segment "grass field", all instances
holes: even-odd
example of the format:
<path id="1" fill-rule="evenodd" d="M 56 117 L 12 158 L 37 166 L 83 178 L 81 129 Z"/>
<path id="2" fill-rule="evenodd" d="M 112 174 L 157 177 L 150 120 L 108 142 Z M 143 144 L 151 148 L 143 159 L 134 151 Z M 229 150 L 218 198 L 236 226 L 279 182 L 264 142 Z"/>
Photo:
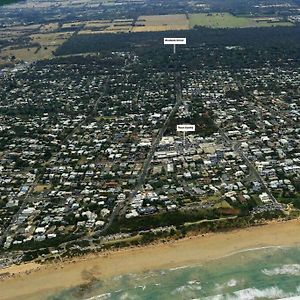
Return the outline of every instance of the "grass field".
<path id="1" fill-rule="evenodd" d="M 35 192 L 39 193 L 44 191 L 46 190 L 50 190 L 52 186 L 50 184 L 46 184 L 44 185 L 38 185 L 34 188 L 34 192 Z"/>
<path id="2" fill-rule="evenodd" d="M 0 30 L 0 35 L 1 39 L 12 38 L 16 38 L 20 36 L 24 35 L 24 32 L 20 31 L 13 31 L 5 29 L 4 30 Z"/>
<path id="3" fill-rule="evenodd" d="M 111 25 L 112 21 L 110 20 L 97 20 L 95 21 L 87 21 L 85 24 L 84 29 L 96 28 L 100 28 L 104 26 L 108 26 Z"/>
<path id="4" fill-rule="evenodd" d="M 23 48 L 15 49 L 12 47 L 7 47 L 3 49 L 2 49 L 0 53 L 0 57 L 5 60 L 7 61 L 7 59 L 5 58 L 14 57 L 18 60 L 23 60 L 28 62 L 32 62 L 33 60 L 34 54 L 37 50 L 37 47 Z"/>
<path id="5" fill-rule="evenodd" d="M 31 32 L 27 32 L 29 26 L 19 27 L 11 27 L 16 31 L 12 30 L 0 31 L 0 38 L 4 39 L 8 38 L 11 40 L 15 39 L 16 41 L 15 45 L 10 46 L 0 49 L 0 65 L 4 65 L 8 63 L 15 63 L 19 61 L 25 61 L 30 63 L 35 61 L 52 58 L 54 56 L 53 52 L 69 38 L 73 35 L 74 32 L 60 32 L 38 33 L 31 34 Z M 41 31 L 46 30 L 54 30 L 58 27 L 58 23 L 51 23 L 40 27 L 39 29 L 40 25 L 31 28 L 31 30 L 35 29 L 36 30 L 40 29 Z M 17 37 L 22 35 L 30 38 L 30 42 L 23 43 L 17 42 Z M 2 32 L 6 34 L 2 35 Z M 17 33 L 17 35 L 13 34 Z"/>
<path id="6" fill-rule="evenodd" d="M 133 28 L 133 32 L 154 31 L 178 30 L 185 30 L 189 29 L 189 23 L 185 14 L 174 14 L 172 15 L 161 15 L 141 16 L 139 17 L 134 27 Z"/>
<path id="7" fill-rule="evenodd" d="M 58 32 L 54 33 L 36 34 L 30 35 L 30 37 L 33 43 L 34 42 L 38 43 L 42 46 L 58 46 L 65 42 L 68 38 L 70 38 L 73 33 L 73 32 Z"/>
<path id="8" fill-rule="evenodd" d="M 134 20 L 132 19 L 118 19 L 114 20 L 100 20 L 90 21 L 86 22 L 83 29 L 78 32 L 78 34 L 92 34 L 113 33 L 124 33 L 132 31 L 132 25 Z"/>
<path id="9" fill-rule="evenodd" d="M 124 33 L 132 31 L 132 26 L 119 26 L 111 25 L 111 26 L 103 30 L 105 31 L 102 32 L 117 33 Z"/>
<path id="10" fill-rule="evenodd" d="M 25 46 L 20 44 L 18 45 L 10 46 L 0 50 L 0 59 L 6 62 L 10 61 L 14 56 L 17 61 L 35 62 L 34 61 L 51 58 L 54 56 L 53 52 L 70 37 L 74 33 L 70 32 L 65 32 L 63 33 L 55 33 L 37 34 L 33 34 L 29 36 L 31 40 L 34 44 Z"/>
<path id="11" fill-rule="evenodd" d="M 237 17 L 232 15 L 228 13 L 214 13 L 210 14 L 202 13 L 197 14 L 189 14 L 189 19 L 190 29 L 196 26 L 200 26 L 214 28 L 237 28 L 256 27 L 260 27 L 283 26 L 292 26 L 292 23 L 288 22 L 278 22 L 266 19 L 265 18 L 261 20 L 252 18 L 244 17 Z"/>
<path id="12" fill-rule="evenodd" d="M 68 29 L 70 30 L 78 27 L 79 26 L 84 26 L 85 24 L 85 22 L 78 21 L 76 22 L 64 23 L 62 26 L 63 29 Z"/>
<path id="13" fill-rule="evenodd" d="M 46 32 L 51 32 L 57 30 L 59 27 L 59 23 L 57 22 L 53 23 L 46 24 L 41 26 L 40 31 L 41 32 L 45 33 Z"/>
<path id="14" fill-rule="evenodd" d="M 17 26 L 13 26 L 5 28 L 1 28 L 0 31 L 0 39 L 11 38 L 22 36 L 29 34 L 34 31 L 38 30 L 41 25 L 39 24 L 34 24 L 36 25 Z"/>
<path id="15" fill-rule="evenodd" d="M 32 24 L 32 25 L 16 26 L 9 27 L 9 30 L 12 31 L 20 31 L 24 32 L 38 29 L 41 25 L 39 24 Z"/>
<path id="16" fill-rule="evenodd" d="M 14 56 L 16 60 L 20 60 L 28 62 L 33 62 L 39 60 L 53 57 L 53 53 L 51 53 L 57 49 L 57 47 L 55 46 L 47 46 L 46 48 L 42 47 L 38 48 L 39 47 L 28 47 L 16 49 L 9 47 L 5 48 L 0 51 L 0 58 L 7 63 L 9 56 L 10 58 Z"/>
<path id="17" fill-rule="evenodd" d="M 84 27 L 78 34 L 97 34 L 106 33 L 129 32 L 150 32 L 176 30 L 187 30 L 196 26 L 200 26 L 212 28 L 235 28 L 258 27 L 283 26 L 292 26 L 293 24 L 289 22 L 283 22 L 278 19 L 280 18 L 273 17 L 253 18 L 245 16 L 241 17 L 234 16 L 228 13 L 213 13 L 209 14 L 205 13 L 201 13 L 197 14 L 189 14 L 188 17 L 184 14 L 156 15 L 144 15 L 139 17 L 135 23 L 132 19 L 106 20 L 96 20 L 83 23 L 67 23 L 63 25 L 63 28 L 69 28 L 73 26 L 84 25 Z"/>

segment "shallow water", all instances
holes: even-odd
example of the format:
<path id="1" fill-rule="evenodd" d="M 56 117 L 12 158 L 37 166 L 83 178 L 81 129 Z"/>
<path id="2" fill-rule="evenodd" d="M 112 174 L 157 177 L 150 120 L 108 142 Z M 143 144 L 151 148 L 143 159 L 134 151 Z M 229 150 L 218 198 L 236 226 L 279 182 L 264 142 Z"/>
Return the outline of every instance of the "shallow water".
<path id="1" fill-rule="evenodd" d="M 109 280 L 96 281 L 87 286 L 65 290 L 55 295 L 50 296 L 47 300 L 78 300 L 87 299 L 92 300 L 113 299 L 170 299 L 174 300 L 181 299 L 229 300 L 277 299 L 300 296 L 300 247 L 270 247 L 268 248 L 252 249 L 238 253 L 200 265 L 194 265 L 156 271 L 150 271 L 140 274 L 129 274 L 115 277 Z"/>

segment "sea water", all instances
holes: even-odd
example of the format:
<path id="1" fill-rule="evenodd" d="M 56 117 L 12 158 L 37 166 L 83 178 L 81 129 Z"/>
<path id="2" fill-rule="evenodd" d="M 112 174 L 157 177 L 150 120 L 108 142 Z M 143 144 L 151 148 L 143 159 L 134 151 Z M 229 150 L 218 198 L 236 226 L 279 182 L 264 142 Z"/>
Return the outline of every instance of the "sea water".
<path id="1" fill-rule="evenodd" d="M 151 300 L 162 299 L 169 299 L 173 300 L 182 299 L 228 300 L 277 299 L 292 297 L 300 298 L 300 247 L 269 247 L 243 251 L 202 264 L 188 265 L 175 268 L 159 270 L 150 270 L 143 273 L 122 275 L 106 280 L 97 280 L 87 285 L 65 290 L 50 296 L 47 300 L 75 300 L 131 299 L 147 299 Z"/>

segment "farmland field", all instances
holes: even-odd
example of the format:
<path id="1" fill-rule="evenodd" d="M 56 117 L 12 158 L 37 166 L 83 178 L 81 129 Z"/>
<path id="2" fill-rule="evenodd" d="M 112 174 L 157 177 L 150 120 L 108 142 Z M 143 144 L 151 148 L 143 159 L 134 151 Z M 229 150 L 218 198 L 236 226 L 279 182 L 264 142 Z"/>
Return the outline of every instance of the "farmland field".
<path id="1" fill-rule="evenodd" d="M 80 30 L 78 34 L 92 34 L 111 33 L 124 33 L 129 32 L 133 29 L 132 28 L 134 20 L 132 19 L 117 19 L 115 20 L 103 20 L 91 21 L 87 22 L 82 30 Z"/>
<path id="2" fill-rule="evenodd" d="M 38 34 L 34 34 L 30 36 L 32 42 L 38 43 L 43 46 L 58 46 L 65 42 L 73 33 L 74 32 L 53 32 L 55 33 Z"/>
<path id="3" fill-rule="evenodd" d="M 107 28 L 102 32 L 117 33 L 128 32 L 132 31 L 132 26 L 128 25 L 120 26 L 111 25 L 111 26 Z"/>
<path id="4" fill-rule="evenodd" d="M 20 48 L 16 49 L 12 47 L 8 47 L 1 50 L 0 55 L 0 60 L 7 61 L 9 57 L 15 57 L 16 60 L 31 62 L 39 60 L 53 57 L 53 51 L 54 51 L 58 48 L 54 46 L 49 46 L 45 47 L 30 47 Z"/>
<path id="5" fill-rule="evenodd" d="M 59 27 L 59 23 L 57 22 L 53 23 L 46 24 L 42 26 L 41 25 L 40 31 L 44 33 L 47 32 L 51 32 L 57 30 Z"/>
<path id="6" fill-rule="evenodd" d="M 189 29 L 189 23 L 185 14 L 175 14 L 173 15 L 160 15 L 144 16 L 140 16 L 137 21 L 133 29 L 134 32 L 150 31 L 154 31 L 177 30 L 184 30 Z"/>
<path id="7" fill-rule="evenodd" d="M 30 43 L 26 45 L 27 44 L 18 44 L 1 49 L 0 54 L 0 61 L 9 61 L 11 60 L 31 62 L 43 59 L 53 58 L 53 52 L 71 36 L 74 32 L 52 32 L 54 33 L 38 34 L 32 34 L 28 36 L 30 39 Z"/>
<path id="8" fill-rule="evenodd" d="M 92 21 L 87 21 L 84 27 L 84 29 L 96 28 L 100 28 L 104 26 L 108 26 L 113 22 L 110 20 L 96 20 Z"/>
<path id="9" fill-rule="evenodd" d="M 272 21 L 266 19 L 262 20 L 254 19 L 246 17 L 240 17 L 234 16 L 228 13 L 214 13 L 210 14 L 204 13 L 197 14 L 189 14 L 189 19 L 190 29 L 196 26 L 200 26 L 214 28 L 236 28 L 255 27 L 259 27 L 282 26 L 292 26 L 292 23 L 288 22 Z"/>
<path id="10" fill-rule="evenodd" d="M 74 28 L 76 29 L 77 27 L 84 26 L 85 24 L 85 22 L 76 21 L 78 22 L 74 22 L 64 23 L 62 26 L 63 29 L 73 30 Z"/>

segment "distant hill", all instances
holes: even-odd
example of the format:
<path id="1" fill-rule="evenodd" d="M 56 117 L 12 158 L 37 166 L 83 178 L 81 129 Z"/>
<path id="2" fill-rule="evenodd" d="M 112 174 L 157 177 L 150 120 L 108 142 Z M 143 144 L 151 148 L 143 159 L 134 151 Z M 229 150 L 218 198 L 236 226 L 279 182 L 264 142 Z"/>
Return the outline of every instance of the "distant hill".
<path id="1" fill-rule="evenodd" d="M 6 5 L 22 1 L 23 0 L 0 0 L 0 6 Z"/>

